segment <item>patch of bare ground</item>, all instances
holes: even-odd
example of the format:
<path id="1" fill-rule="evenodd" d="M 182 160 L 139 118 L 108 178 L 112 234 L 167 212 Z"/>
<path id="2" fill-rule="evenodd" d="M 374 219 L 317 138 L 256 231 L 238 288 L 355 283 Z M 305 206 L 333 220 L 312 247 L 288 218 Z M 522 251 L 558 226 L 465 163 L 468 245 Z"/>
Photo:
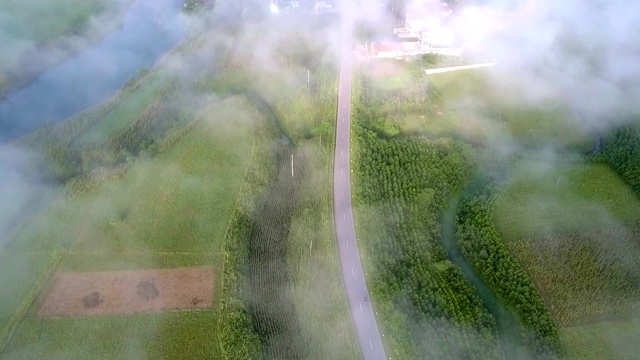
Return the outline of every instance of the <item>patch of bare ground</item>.
<path id="1" fill-rule="evenodd" d="M 142 312 L 187 309 L 206 309 L 212 306 L 214 283 L 214 273 L 212 267 L 199 267 L 197 268 L 188 268 L 82 273 L 65 272 L 56 274 L 52 279 L 52 283 L 39 311 L 38 317 L 114 314 L 130 314 Z"/>

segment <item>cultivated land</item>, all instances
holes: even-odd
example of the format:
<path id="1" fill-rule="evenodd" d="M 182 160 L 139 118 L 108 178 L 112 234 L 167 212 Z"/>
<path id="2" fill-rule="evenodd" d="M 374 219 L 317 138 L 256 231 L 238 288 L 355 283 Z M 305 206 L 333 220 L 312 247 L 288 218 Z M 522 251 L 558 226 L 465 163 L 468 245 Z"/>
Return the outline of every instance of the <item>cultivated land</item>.
<path id="1" fill-rule="evenodd" d="M 625 340 L 636 336 L 640 333 L 635 323 L 640 305 L 640 261 L 640 204 L 636 194 L 629 185 L 629 179 L 634 179 L 633 172 L 624 172 L 620 178 L 615 172 L 625 168 L 631 152 L 622 149 L 633 149 L 634 134 L 628 131 L 624 142 L 606 138 L 607 147 L 588 159 L 606 158 L 608 161 L 565 161 L 521 160 L 513 167 L 511 176 L 497 197 L 494 214 L 495 224 L 511 252 L 531 276 L 555 321 L 560 327 L 560 335 L 567 356 L 571 358 L 630 358 L 634 348 L 619 347 Z M 614 157 L 614 153 L 627 155 Z"/>
<path id="2" fill-rule="evenodd" d="M 59 316 L 118 314 L 127 314 L 150 311 L 158 311 L 188 309 L 206 309 L 211 307 L 214 283 L 213 268 L 178 268 L 176 269 L 82 273 L 65 272 L 57 274 L 51 279 L 51 283 L 38 314 L 42 317 Z"/>
<path id="3" fill-rule="evenodd" d="M 628 186 L 606 165 L 583 162 L 557 162 L 544 160 L 524 159 L 515 164 L 510 179 L 496 200 L 495 218 L 496 226 L 506 241 L 511 241 L 573 231 L 580 231 L 613 225 L 618 223 L 633 224 L 640 221 L 640 202 Z"/>
<path id="4" fill-rule="evenodd" d="M 636 318 L 631 318 L 626 320 L 618 320 L 602 323 L 597 323 L 581 326 L 569 327 L 561 330 L 561 336 L 566 346 L 566 356 L 570 359 L 622 359 L 627 360 L 636 359 L 640 349 L 637 338 L 640 333 L 640 320 Z"/>
<path id="5" fill-rule="evenodd" d="M 65 253 L 57 269 L 72 271 L 107 271 L 129 269 L 173 268 L 187 266 L 212 266 L 215 274 L 222 274 L 224 235 L 250 156 L 252 144 L 252 127 L 260 117 L 239 98 L 232 98 L 206 108 L 194 128 L 169 150 L 153 160 L 137 162 L 119 179 L 54 207 L 36 221 L 5 249 L 5 256 L 29 253 L 50 254 Z M 213 297 L 214 306 L 208 310 L 195 313 L 185 312 L 92 318 L 74 318 L 38 319 L 37 312 L 46 292 L 42 293 L 31 307 L 5 351 L 7 358 L 37 358 L 49 353 L 60 354 L 61 358 L 94 356 L 119 357 L 130 351 L 148 356 L 173 357 L 185 351 L 197 357 L 219 353 L 214 328 L 218 295 Z M 124 334 L 130 333 L 140 343 L 134 346 Z M 19 293 L 9 292 L 5 298 L 18 297 Z M 102 329 L 98 332 L 91 330 L 97 325 Z M 211 288 L 209 282 L 200 286 Z M 32 282 L 30 286 L 43 286 Z"/>
<path id="6" fill-rule="evenodd" d="M 1 313 L 3 358 L 16 359 L 47 358 L 243 358 L 303 356 L 310 358 L 357 359 L 358 353 L 342 284 L 333 229 L 331 184 L 337 74 L 331 56 L 323 57 L 325 43 L 311 40 L 320 29 L 311 28 L 301 35 L 299 24 L 259 24 L 244 30 L 253 33 L 290 34 L 272 47 L 300 50 L 290 42 L 306 45 L 302 53 L 274 52 L 278 68 L 263 69 L 248 47 L 230 49 L 212 33 L 197 41 L 204 51 L 215 47 L 221 61 L 211 65 L 197 60 L 191 71 L 202 72 L 193 78 L 176 80 L 172 72 L 161 66 L 131 82 L 118 94 L 88 112 L 25 136 L 17 142 L 49 156 L 52 179 L 65 184 L 66 195 L 30 222 L 0 254 L 18 262 L 3 262 Z M 37 315 L 48 294 L 56 291 L 53 273 L 112 273 L 116 271 L 164 271 L 205 266 L 212 269 L 215 287 L 210 295 L 212 305 L 196 311 L 165 311 L 146 313 L 42 318 Z M 319 63 L 299 63 L 305 52 L 312 52 Z M 91 304 L 109 301 L 91 293 L 87 299 Z M 239 40 L 256 38 L 249 34 L 235 33 Z M 21 267 L 20 278 L 8 274 Z M 291 178 L 291 154 L 295 176 Z M 306 69 L 311 69 L 309 86 Z"/>
<path id="7" fill-rule="evenodd" d="M 399 120 L 407 127 L 440 135 L 460 137 L 472 143 L 490 146 L 496 143 L 505 144 L 514 143 L 530 147 L 544 146 L 561 149 L 576 149 L 581 151 L 589 148 L 590 142 L 589 133 L 579 126 L 580 120 L 558 102 L 551 99 L 544 100 L 542 106 L 539 102 L 529 103 L 524 99 L 518 97 L 519 91 L 510 88 L 503 80 L 506 75 L 493 72 L 494 68 L 429 75 L 428 79 L 435 92 L 434 108 L 430 111 L 439 116 L 431 117 L 426 121 L 420 121 L 414 117 Z"/>

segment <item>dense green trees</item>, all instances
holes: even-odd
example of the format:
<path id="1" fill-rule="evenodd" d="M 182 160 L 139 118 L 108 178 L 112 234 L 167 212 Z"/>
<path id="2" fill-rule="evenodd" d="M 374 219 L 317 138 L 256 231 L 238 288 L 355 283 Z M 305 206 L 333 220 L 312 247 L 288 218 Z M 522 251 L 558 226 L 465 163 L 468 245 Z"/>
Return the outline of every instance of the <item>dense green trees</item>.
<path id="1" fill-rule="evenodd" d="M 440 228 L 438 217 L 448 197 L 460 190 L 473 169 L 470 159 L 470 148 L 450 139 L 432 141 L 417 137 L 398 137 L 380 134 L 381 114 L 374 110 L 356 107 L 355 135 L 357 147 L 355 167 L 358 184 L 356 196 L 358 204 L 357 213 L 359 237 L 370 260 L 371 288 L 381 313 L 382 327 L 388 329 L 395 355 L 404 358 L 441 358 L 446 357 L 481 358 L 500 358 L 501 353 L 496 337 L 496 322 L 482 305 L 472 287 L 463 277 L 460 269 L 450 262 L 439 240 Z"/>
<path id="2" fill-rule="evenodd" d="M 640 194 L 640 132 L 637 127 L 626 126 L 618 129 L 605 139 L 602 147 L 599 152 L 592 156 L 594 161 L 602 162 L 608 164 L 633 190 L 636 194 Z"/>
<path id="3" fill-rule="evenodd" d="M 560 352 L 560 345 L 556 326 L 529 276 L 515 259 L 510 254 L 497 231 L 493 222 L 493 207 L 495 196 L 490 186 L 486 186 L 476 193 L 463 199 L 458 210 L 456 237 L 462 253 L 476 270 L 508 308 L 515 312 L 523 328 L 523 334 L 525 339 L 539 355 L 552 355 Z"/>

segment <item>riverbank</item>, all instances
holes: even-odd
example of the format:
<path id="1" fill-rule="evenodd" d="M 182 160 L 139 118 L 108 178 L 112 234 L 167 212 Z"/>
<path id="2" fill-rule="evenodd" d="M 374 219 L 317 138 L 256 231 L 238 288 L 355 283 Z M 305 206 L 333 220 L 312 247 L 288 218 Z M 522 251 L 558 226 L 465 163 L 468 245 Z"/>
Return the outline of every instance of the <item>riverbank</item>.
<path id="1" fill-rule="evenodd" d="M 137 0 L 122 0 L 122 3 L 108 6 L 99 13 L 91 15 L 87 23 L 77 28 L 71 28 L 56 38 L 35 43 L 34 47 L 26 50 L 21 53 L 13 64 L 7 63 L 0 65 L 0 104 L 13 94 L 37 80 L 38 76 L 48 69 L 68 59 L 101 41 L 121 25 L 126 14 Z"/>

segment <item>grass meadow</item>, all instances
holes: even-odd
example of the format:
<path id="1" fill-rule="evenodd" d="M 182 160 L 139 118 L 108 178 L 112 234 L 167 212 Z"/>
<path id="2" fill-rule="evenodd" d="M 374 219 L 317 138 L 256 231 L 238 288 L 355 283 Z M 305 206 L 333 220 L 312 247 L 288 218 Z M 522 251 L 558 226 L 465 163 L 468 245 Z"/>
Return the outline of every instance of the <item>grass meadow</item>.
<path id="1" fill-rule="evenodd" d="M 20 302 L 25 291 L 36 285 L 37 273 L 52 252 L 66 250 L 56 270 L 65 271 L 95 271 L 209 265 L 213 265 L 218 277 L 222 272 L 224 237 L 249 160 L 253 142 L 253 126 L 259 115 L 238 98 L 230 98 L 204 109 L 194 128 L 170 149 L 155 159 L 136 162 L 121 179 L 84 194 L 70 201 L 60 203 L 32 223 L 30 227 L 5 249 L 4 256 L 38 256 L 39 262 L 25 261 L 25 266 L 34 267 L 33 275 L 25 271 L 25 282 L 7 289 L 6 296 L 14 299 L 6 305 L 13 307 Z M 175 312 L 114 317 L 41 319 L 35 316 L 41 298 L 37 298 L 2 355 L 8 358 L 37 358 L 55 356 L 59 358 L 109 358 L 132 357 L 174 358 L 188 352 L 196 357 L 219 354 L 214 327 L 217 311 Z"/>
<path id="2" fill-rule="evenodd" d="M 629 360 L 636 359 L 640 351 L 640 345 L 637 340 L 640 330 L 640 320 L 636 317 L 627 319 L 566 328 L 561 330 L 561 337 L 566 345 L 567 350 L 565 355 L 567 359 L 595 360 L 602 359 L 614 359 Z"/>
<path id="3" fill-rule="evenodd" d="M 640 238 L 640 201 L 628 185 L 609 167 L 603 164 L 584 162 L 550 161 L 535 159 L 521 159 L 514 166 L 511 178 L 499 192 L 494 209 L 494 222 L 507 247 L 533 279 L 537 289 L 560 329 L 561 339 L 568 358 L 628 358 L 632 352 L 619 346 L 623 341 L 639 334 L 634 318 L 640 306 Z"/>
<path id="4" fill-rule="evenodd" d="M 405 117 L 398 117 L 397 121 L 401 127 L 409 131 L 416 131 L 439 136 L 453 136 L 460 137 L 472 143 L 488 146 L 513 142 L 526 146 L 542 146 L 563 149 L 567 148 L 581 150 L 588 149 L 590 144 L 590 134 L 580 125 L 580 120 L 558 102 L 551 99 L 533 102 L 528 102 L 517 96 L 518 92 L 496 82 L 490 69 L 480 69 L 428 75 L 429 84 L 435 92 L 433 105 L 423 113 Z"/>
<path id="5" fill-rule="evenodd" d="M 640 220 L 640 201 L 616 174 L 606 165 L 576 162 L 560 162 L 523 159 L 516 164 L 511 178 L 497 199 L 494 218 L 497 228 L 507 242 L 522 239 L 539 237 L 545 235 L 596 228 L 619 223 L 632 224 Z"/>

